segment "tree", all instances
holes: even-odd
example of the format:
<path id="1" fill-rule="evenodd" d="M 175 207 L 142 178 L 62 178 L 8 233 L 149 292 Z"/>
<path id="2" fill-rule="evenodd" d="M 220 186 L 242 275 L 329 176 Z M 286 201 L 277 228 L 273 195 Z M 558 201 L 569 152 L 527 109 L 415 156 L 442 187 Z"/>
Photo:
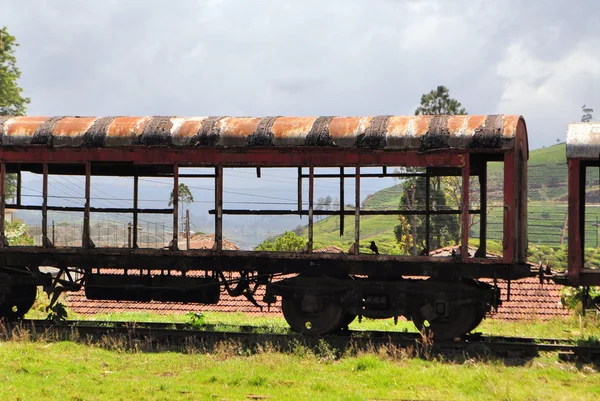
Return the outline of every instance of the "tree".
<path id="1" fill-rule="evenodd" d="M 291 231 L 285 231 L 284 234 L 274 239 L 268 239 L 264 241 L 255 248 L 256 251 L 264 251 L 287 252 L 299 252 L 303 250 L 307 243 L 306 239 L 300 237 Z"/>
<path id="2" fill-rule="evenodd" d="M 6 27 L 0 28 L 0 116 L 5 115 L 24 115 L 26 111 L 26 106 L 30 101 L 30 99 L 22 96 L 22 89 L 17 82 L 21 75 L 20 71 L 16 65 L 16 58 L 14 54 L 15 50 L 19 46 L 14 36 L 10 35 Z M 5 196 L 10 199 L 14 197 L 16 190 L 16 176 L 13 174 L 8 174 L 5 188 Z"/>
<path id="3" fill-rule="evenodd" d="M 411 253 L 415 256 L 418 252 L 417 247 L 426 248 L 426 240 L 425 236 L 426 220 L 424 214 L 425 206 L 425 178 L 410 178 L 403 182 L 403 191 L 400 201 L 400 209 L 410 211 L 423 211 L 422 215 L 399 216 L 399 224 L 394 228 L 394 232 L 401 249 L 407 253 L 412 249 Z M 420 105 L 415 111 L 415 115 L 450 115 L 467 114 L 461 103 L 449 96 L 449 90 L 443 86 L 438 86 L 437 88 L 422 96 Z M 460 226 L 458 217 L 454 215 L 437 215 L 430 217 L 430 247 L 434 249 L 452 242 L 457 243 L 460 237 Z M 439 178 L 430 180 L 430 210 L 450 210 L 453 203 L 452 197 L 456 191 L 460 192 L 457 179 L 450 181 Z M 403 172 L 418 172 L 418 169 L 410 168 L 405 168 Z"/>
<path id="4" fill-rule="evenodd" d="M 582 108 L 582 112 L 583 114 L 581 118 L 581 122 L 587 122 L 585 123 L 592 121 L 593 117 L 592 113 L 593 113 L 594 110 L 591 108 L 586 107 L 586 105 L 583 105 Z"/>
<path id="5" fill-rule="evenodd" d="M 14 36 L 10 35 L 6 27 L 3 27 L 0 31 L 0 115 L 24 115 L 26 111 L 26 106 L 31 100 L 22 96 L 22 91 L 17 82 L 21 75 L 20 71 L 16 66 L 16 58 L 14 54 L 15 50 L 19 46 Z"/>
<path id="6" fill-rule="evenodd" d="M 195 201 L 194 200 L 193 196 L 188 186 L 181 182 L 178 186 L 178 202 L 180 210 L 179 214 L 181 219 L 182 231 L 185 231 L 185 217 L 183 214 L 184 205 L 191 204 Z M 172 191 L 170 195 L 169 204 L 167 205 L 172 206 L 174 202 L 174 191 Z"/>
<path id="7" fill-rule="evenodd" d="M 423 94 L 421 98 L 421 105 L 415 110 L 415 115 L 460 115 L 467 114 L 466 110 L 462 107 L 461 103 L 456 100 L 449 97 L 449 90 L 444 86 L 440 86 L 426 94 Z"/>

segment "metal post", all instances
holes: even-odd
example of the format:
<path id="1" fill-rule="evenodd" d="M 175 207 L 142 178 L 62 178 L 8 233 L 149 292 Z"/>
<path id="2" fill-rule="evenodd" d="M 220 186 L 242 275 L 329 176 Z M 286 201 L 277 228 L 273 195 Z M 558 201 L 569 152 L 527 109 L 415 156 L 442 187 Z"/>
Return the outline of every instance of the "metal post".
<path id="1" fill-rule="evenodd" d="M 178 211 L 179 203 L 179 175 L 178 166 L 176 163 L 173 167 L 174 171 L 173 172 L 174 183 L 173 192 L 173 231 L 172 246 L 172 250 L 178 250 L 178 243 L 179 221 Z"/>
<path id="2" fill-rule="evenodd" d="M 344 207 L 345 203 L 344 196 L 345 190 L 344 185 L 345 187 L 344 178 L 344 167 L 341 167 L 340 170 L 340 224 L 340 236 L 344 236 Z"/>
<path id="3" fill-rule="evenodd" d="M 128 233 L 128 248 L 131 248 L 132 246 L 132 224 L 130 223 L 129 222 L 127 227 Z"/>
<path id="4" fill-rule="evenodd" d="M 43 163 L 43 193 L 42 216 L 42 247 L 49 247 L 49 243 L 47 233 L 47 207 L 48 185 L 48 163 Z"/>
<path id="5" fill-rule="evenodd" d="M 469 190 L 470 168 L 470 161 L 469 154 L 464 154 L 465 163 L 462 169 L 462 179 L 463 183 L 462 190 L 462 210 L 461 214 L 462 220 L 462 230 L 461 253 L 462 261 L 465 262 L 468 260 L 468 254 L 469 222 Z"/>
<path id="6" fill-rule="evenodd" d="M 138 194 L 139 178 L 137 172 L 137 168 L 134 173 L 134 183 L 133 206 L 133 210 L 134 208 L 133 215 L 133 239 L 132 248 L 138 248 Z"/>
<path id="7" fill-rule="evenodd" d="M 6 185 L 5 187 L 6 170 L 6 166 L 4 162 L 0 162 L 0 247 L 8 246 L 8 242 L 5 235 L 5 206 L 6 202 L 5 195 Z"/>
<path id="8" fill-rule="evenodd" d="M 360 237 L 360 176 L 360 166 L 355 167 L 355 227 L 354 250 L 354 254 L 357 255 L 360 253 L 359 245 Z"/>
<path id="9" fill-rule="evenodd" d="M 186 235 L 186 249 L 189 250 L 190 248 L 190 216 L 189 209 L 186 209 L 186 219 L 185 223 L 186 223 L 185 229 Z"/>
<path id="10" fill-rule="evenodd" d="M 486 257 L 487 253 L 487 162 L 484 161 L 482 165 L 481 170 L 479 177 L 480 191 L 480 238 L 479 257 Z"/>
<path id="11" fill-rule="evenodd" d="M 216 209 L 215 218 L 215 237 L 216 251 L 218 252 L 222 251 L 222 232 L 223 190 L 223 169 L 222 165 L 218 165 L 215 169 L 215 211 Z"/>
<path id="12" fill-rule="evenodd" d="M 312 254 L 313 248 L 313 237 L 314 233 L 313 220 L 314 195 L 314 167 L 310 165 L 309 170 L 309 197 L 308 220 L 308 237 L 307 252 Z"/>
<path id="13" fill-rule="evenodd" d="M 55 244 L 55 223 L 53 219 L 52 224 L 52 243 Z"/>
<path id="14" fill-rule="evenodd" d="M 425 178 L 426 182 L 425 195 L 425 219 L 426 217 L 425 232 L 426 238 L 425 245 L 425 250 L 424 254 L 429 256 L 430 248 L 430 206 L 431 208 L 430 201 L 430 187 L 431 181 L 429 173 L 426 168 L 426 174 Z"/>
<path id="15" fill-rule="evenodd" d="M 85 173 L 86 175 L 85 180 L 85 199 L 84 222 L 83 231 L 82 246 L 85 248 L 89 248 L 91 244 L 90 243 L 90 235 L 91 237 L 90 228 L 90 212 L 91 202 L 90 198 L 91 188 L 91 163 L 87 162 L 85 168 Z"/>
<path id="16" fill-rule="evenodd" d="M 22 180 L 21 171 L 18 171 L 17 174 L 17 178 L 16 197 L 17 197 L 16 202 L 19 207 L 21 205 L 22 191 Z"/>
<path id="17" fill-rule="evenodd" d="M 298 167 L 298 179 L 297 183 L 298 189 L 298 213 L 301 218 L 302 214 L 302 167 Z"/>

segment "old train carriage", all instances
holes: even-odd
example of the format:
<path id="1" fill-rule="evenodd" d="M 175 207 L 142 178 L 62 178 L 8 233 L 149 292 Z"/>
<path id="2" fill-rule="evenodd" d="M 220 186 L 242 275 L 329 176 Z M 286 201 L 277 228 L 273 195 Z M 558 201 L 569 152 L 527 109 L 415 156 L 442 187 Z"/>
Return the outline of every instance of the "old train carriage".
<path id="1" fill-rule="evenodd" d="M 37 284 L 56 294 L 85 286 L 87 296 L 94 299 L 151 300 L 218 303 L 220 290 L 252 299 L 256 286 L 266 285 L 268 303 L 281 296 L 284 315 L 292 329 L 311 334 L 325 334 L 339 329 L 358 316 L 385 318 L 404 316 L 433 331 L 437 339 L 463 335 L 477 326 L 490 308 L 499 305 L 499 289 L 478 279 L 513 280 L 533 275 L 526 261 L 527 238 L 526 173 L 528 153 L 527 133 L 524 119 L 518 116 L 490 115 L 484 116 L 276 117 L 253 118 L 231 117 L 0 117 L 0 192 L 4 193 L 7 174 L 17 173 L 17 194 L 15 202 L 0 200 L 0 314 L 7 318 L 20 318 L 32 305 Z M 290 214 L 308 217 L 308 246 L 299 253 L 222 250 L 223 215 Z M 262 169 L 274 167 L 290 167 L 298 174 L 298 207 L 291 210 L 233 210 L 223 209 L 223 168 L 250 168 Z M 215 247 L 210 250 L 178 250 L 178 184 L 181 177 L 180 169 L 186 167 L 212 168 L 204 177 L 214 180 L 214 223 Z M 419 216 L 425 221 L 424 249 L 408 255 L 378 255 L 359 252 L 361 215 Z M 420 209 L 361 210 L 360 193 L 362 177 L 416 178 L 425 182 L 425 203 Z M 344 232 L 344 216 L 354 217 L 354 245 L 348 254 L 313 253 L 313 217 L 319 214 L 340 216 L 340 232 Z M 130 213 L 133 223 L 133 241 L 129 248 L 105 248 L 96 246 L 90 238 L 91 213 Z M 503 215 L 502 256 L 487 253 L 488 166 L 492 162 L 502 163 Z M 41 246 L 10 246 L 4 234 L 4 212 L 6 207 L 41 211 L 43 240 Z M 91 178 L 95 176 L 132 176 L 133 209 L 91 207 Z M 138 246 L 137 233 L 138 215 L 145 213 L 167 213 L 173 217 L 173 242 L 163 249 L 146 249 Z M 83 223 L 81 247 L 56 247 L 48 236 L 48 210 L 81 212 Z M 344 180 L 354 181 L 354 208 L 324 211 L 314 210 L 314 181 L 318 178 L 339 179 L 342 206 L 344 202 Z M 85 176 L 85 200 L 80 207 L 48 205 L 48 178 L 56 174 Z M 142 209 L 138 203 L 138 177 L 171 177 L 175 196 L 174 207 L 167 209 Z M 443 215 L 454 215 L 461 227 L 457 249 L 445 257 L 430 256 L 431 222 Z M 461 199 L 458 209 L 440 208 L 430 197 L 431 184 L 443 176 L 457 177 Z M 43 185 L 41 206 L 24 205 L 21 199 L 21 172 L 41 174 Z M 479 215 L 478 250 L 473 254 L 468 253 L 470 218 Z M 54 279 L 39 271 L 39 266 L 55 266 L 62 272 Z M 323 167 L 339 169 L 336 174 L 320 174 L 314 170 Z M 477 187 L 478 208 L 472 208 L 473 188 Z M 302 186 L 308 184 L 308 200 L 302 200 Z M 227 281 L 225 273 L 237 274 L 235 282 Z M 124 274 L 114 274 L 114 268 L 122 269 Z"/>
<path id="2" fill-rule="evenodd" d="M 598 228 L 597 221 L 589 217 L 589 208 L 597 208 L 600 201 L 600 195 L 598 187 L 598 173 L 600 169 L 600 123 L 572 123 L 568 125 L 567 138 L 568 186 L 568 274 L 565 283 L 578 286 L 600 286 L 600 266 L 593 266 L 590 261 L 585 259 L 585 252 L 586 232 L 590 234 L 597 233 Z"/>

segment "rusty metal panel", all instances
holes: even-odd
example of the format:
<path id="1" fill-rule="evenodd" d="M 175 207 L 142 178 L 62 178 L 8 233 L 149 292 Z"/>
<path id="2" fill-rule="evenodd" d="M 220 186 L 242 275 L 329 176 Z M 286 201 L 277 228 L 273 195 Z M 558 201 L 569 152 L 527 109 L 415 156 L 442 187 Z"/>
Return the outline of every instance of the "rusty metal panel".
<path id="1" fill-rule="evenodd" d="M 598 160 L 600 153 L 600 122 L 591 122 L 589 123 L 569 123 L 567 131 L 567 139 L 566 146 L 567 158 L 580 159 L 591 159 Z"/>
<path id="2" fill-rule="evenodd" d="M 192 147 L 224 147 L 239 148 L 272 146 L 279 147 L 303 147 L 322 146 L 425 151 L 443 149 L 484 149 L 512 150 L 518 135 L 526 135 L 523 119 L 518 116 L 431 116 L 418 116 L 316 117 L 235 117 L 225 116 L 203 117 L 19 117 L 1 117 L 0 122 L 0 132 L 3 146 L 43 145 L 49 147 L 75 147 L 100 148 L 145 146 L 185 148 Z"/>
<path id="3" fill-rule="evenodd" d="M 53 139 L 52 144 L 55 147 L 78 147 L 83 145 L 85 134 L 92 126 L 97 119 L 96 117 L 88 117 L 84 118 L 74 117 L 66 117 L 57 121 L 52 131 L 52 135 Z"/>

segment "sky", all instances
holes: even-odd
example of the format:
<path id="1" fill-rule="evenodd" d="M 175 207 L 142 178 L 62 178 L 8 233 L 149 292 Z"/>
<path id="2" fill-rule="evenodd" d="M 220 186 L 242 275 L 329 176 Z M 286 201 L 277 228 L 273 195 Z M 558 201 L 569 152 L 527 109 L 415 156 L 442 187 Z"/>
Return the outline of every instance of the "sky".
<path id="1" fill-rule="evenodd" d="M 585 104 L 600 111 L 600 28 L 597 23 L 600 2 L 594 0 L 569 2 L 545 0 L 452 1 L 365 0 L 321 1 L 241 0 L 155 1 L 151 0 L 51 1 L 0 0 L 0 25 L 5 25 L 20 43 L 17 54 L 24 94 L 32 98 L 28 115 L 175 115 L 194 116 L 217 115 L 412 115 L 423 93 L 444 84 L 471 114 L 521 114 L 526 118 L 532 149 L 550 145 L 564 139 L 567 123 L 581 119 L 581 107 Z"/>
<path id="2" fill-rule="evenodd" d="M 158 115 L 191 116 L 230 115 L 240 116 L 393 115 L 413 115 L 422 95 L 441 84 L 449 88 L 451 96 L 460 101 L 470 114 L 520 114 L 526 118 L 531 150 L 565 140 L 567 123 L 580 120 L 583 104 L 596 109 L 595 118 L 600 117 L 600 50 L 600 1 L 508 0 L 487 1 L 333 0 L 326 1 L 210 0 L 155 1 L 117 0 L 89 1 L 62 0 L 46 1 L 0 0 L 0 27 L 5 25 L 21 45 L 16 52 L 24 95 L 31 97 L 28 115 Z M 284 199 L 293 198 L 294 178 L 285 174 L 253 181 L 233 175 L 225 180 L 226 190 L 240 192 L 253 190 Z M 335 195 L 338 188 L 320 182 L 315 196 Z M 389 180 L 375 181 L 363 196 L 394 183 Z M 281 179 L 291 178 L 290 190 L 282 185 Z M 232 195 L 238 200 L 252 201 L 256 198 Z"/>

